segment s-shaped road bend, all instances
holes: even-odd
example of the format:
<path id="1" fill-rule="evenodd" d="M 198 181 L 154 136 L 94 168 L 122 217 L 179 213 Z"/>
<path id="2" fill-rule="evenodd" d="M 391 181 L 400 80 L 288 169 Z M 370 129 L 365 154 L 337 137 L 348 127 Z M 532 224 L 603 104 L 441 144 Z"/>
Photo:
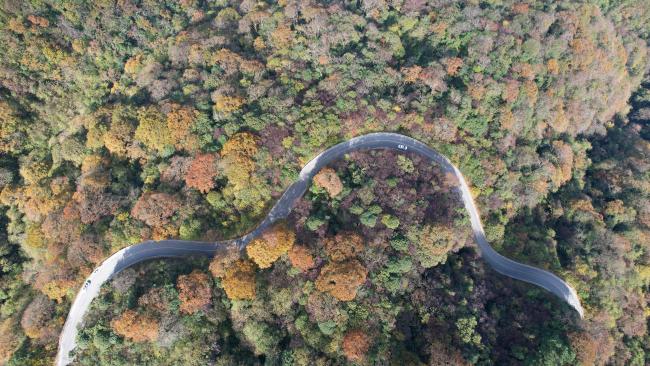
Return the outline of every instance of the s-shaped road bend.
<path id="1" fill-rule="evenodd" d="M 251 241 L 276 221 L 287 217 L 295 201 L 305 193 L 313 176 L 323 167 L 348 153 L 360 150 L 375 149 L 392 149 L 417 153 L 440 165 L 445 172 L 454 174 L 458 181 L 457 188 L 470 218 L 471 226 L 482 256 L 492 268 L 501 274 L 539 286 L 554 294 L 574 308 L 583 318 L 584 312 L 575 289 L 558 277 L 550 272 L 511 260 L 497 253 L 488 243 L 476 206 L 464 177 L 448 158 L 421 142 L 406 136 L 394 133 L 369 133 L 338 144 L 322 152 L 303 167 L 298 178 L 283 194 L 264 219 L 254 230 L 240 238 L 218 242 L 203 242 L 176 240 L 148 241 L 124 248 L 109 257 L 93 271 L 77 294 L 72 305 L 60 336 L 56 364 L 61 366 L 69 364 L 74 359 L 69 353 L 75 348 L 78 329 L 91 302 L 98 295 L 103 284 L 121 271 L 137 263 L 155 258 L 181 257 L 193 255 L 202 255 L 211 256 L 229 246 L 235 245 L 242 249 Z"/>

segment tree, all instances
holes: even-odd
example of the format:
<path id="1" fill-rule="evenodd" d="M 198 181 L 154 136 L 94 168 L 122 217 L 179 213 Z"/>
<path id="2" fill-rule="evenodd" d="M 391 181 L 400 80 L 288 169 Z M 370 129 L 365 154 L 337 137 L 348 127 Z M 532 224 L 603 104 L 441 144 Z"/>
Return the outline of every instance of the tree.
<path id="1" fill-rule="evenodd" d="M 569 338 L 571 345 L 577 356 L 577 361 L 582 365 L 604 365 L 606 358 L 604 359 L 598 356 L 605 350 L 599 348 L 600 345 L 598 339 L 585 332 L 577 332 L 569 335 Z M 609 358 L 609 354 L 607 358 Z"/>
<path id="2" fill-rule="evenodd" d="M 89 267 L 94 267 L 103 261 L 106 257 L 105 248 L 97 236 L 88 234 L 85 234 L 73 240 L 67 250 L 67 259 L 72 266 L 78 268 Z"/>
<path id="3" fill-rule="evenodd" d="M 425 268 L 429 268 L 445 262 L 450 251 L 460 248 L 464 245 L 465 236 L 459 235 L 448 227 L 443 225 L 425 225 L 420 231 L 412 230 L 407 234 L 409 238 L 416 246 L 417 257 L 421 265 Z"/>
<path id="4" fill-rule="evenodd" d="M 255 298 L 256 291 L 255 286 L 255 267 L 253 263 L 247 260 L 239 260 L 227 269 L 223 279 L 222 280 L 222 285 L 229 299 L 234 300 L 251 300 Z"/>
<path id="5" fill-rule="evenodd" d="M 347 332 L 344 337 L 342 343 L 342 349 L 345 356 L 350 362 L 359 363 L 365 361 L 367 353 L 370 347 L 371 343 L 367 332 L 359 329 L 355 329 Z"/>
<path id="6" fill-rule="evenodd" d="M 75 211 L 79 216 L 80 221 L 85 224 L 93 223 L 106 216 L 113 215 L 120 205 L 121 201 L 116 197 L 107 192 L 103 189 L 96 188 L 89 186 L 79 185 L 72 197 L 74 201 L 74 207 L 70 206 L 68 212 L 72 212 Z"/>
<path id="7" fill-rule="evenodd" d="M 15 331 L 18 326 L 17 321 L 14 317 L 10 317 L 0 321 L 0 363 L 4 363 L 8 361 L 21 343 L 23 336 L 18 332 Z"/>
<path id="8" fill-rule="evenodd" d="M 187 186 L 198 190 L 201 192 L 206 193 L 212 189 L 215 186 L 214 177 L 218 174 L 216 160 L 216 154 L 201 154 L 196 156 L 192 161 L 185 175 L 185 181 Z"/>
<path id="9" fill-rule="evenodd" d="M 211 302 L 211 291 L 210 280 L 207 274 L 196 270 L 188 275 L 182 275 L 178 277 L 177 286 L 179 291 L 180 307 L 181 312 L 192 314 L 200 310 L 205 310 Z"/>
<path id="10" fill-rule="evenodd" d="M 21 147 L 21 142 L 23 139 L 23 130 L 25 126 L 20 122 L 20 118 L 15 107 L 3 99 L 0 103 L 0 151 L 6 152 L 19 151 Z"/>
<path id="11" fill-rule="evenodd" d="M 54 260 L 37 273 L 34 285 L 34 287 L 38 289 L 49 298 L 56 301 L 57 303 L 61 303 L 63 299 L 74 287 L 75 290 L 78 286 L 78 284 L 75 280 L 74 274 L 71 267 L 65 265 L 65 261 L 62 259 L 55 256 Z"/>
<path id="12" fill-rule="evenodd" d="M 168 166 L 161 172 L 160 177 L 161 182 L 168 184 L 174 187 L 178 187 L 184 182 L 184 178 L 190 165 L 192 161 L 192 158 L 179 156 L 175 156 L 171 158 Z"/>
<path id="13" fill-rule="evenodd" d="M 235 96 L 230 96 L 217 94 L 214 98 L 215 104 L 215 111 L 225 114 L 229 114 L 233 112 L 238 110 L 245 102 L 243 98 Z"/>
<path id="14" fill-rule="evenodd" d="M 138 110 L 138 125 L 135 131 L 135 139 L 141 142 L 147 147 L 160 153 L 167 151 L 171 148 L 173 149 L 174 142 L 168 127 L 167 122 L 164 116 L 159 110 L 154 107 L 146 107 Z"/>
<path id="15" fill-rule="evenodd" d="M 158 338 L 159 328 L 159 323 L 153 318 L 149 316 L 140 314 L 133 310 L 129 309 L 122 313 L 119 317 L 111 321 L 111 326 L 116 333 L 135 342 L 154 341 Z"/>
<path id="16" fill-rule="evenodd" d="M 572 176 L 573 167 L 574 159 L 574 154 L 570 146 L 560 140 L 553 141 L 553 149 L 555 150 L 557 158 L 559 162 L 559 166 L 556 171 L 552 179 L 552 180 L 556 187 L 559 187 L 570 180 Z"/>
<path id="17" fill-rule="evenodd" d="M 167 291 L 164 287 L 153 287 L 138 299 L 138 305 L 148 311 L 155 313 L 162 314 L 166 313 L 169 309 L 170 301 Z"/>
<path id="18" fill-rule="evenodd" d="M 281 256 L 289 251 L 293 247 L 295 240 L 295 233 L 289 230 L 286 225 L 279 224 L 266 231 L 259 237 L 250 242 L 246 248 L 248 255 L 261 269 L 268 268 Z"/>
<path id="19" fill-rule="evenodd" d="M 313 179 L 315 184 L 325 189 L 332 198 L 339 195 L 343 188 L 343 184 L 342 184 L 340 179 L 334 170 L 326 167 L 322 169 L 315 175 Z"/>
<path id="20" fill-rule="evenodd" d="M 535 358 L 526 361 L 528 365 L 541 365 L 545 366 L 558 365 L 571 365 L 575 364 L 576 354 L 571 349 L 567 343 L 555 336 L 550 336 L 542 338 L 540 348 Z"/>
<path id="21" fill-rule="evenodd" d="M 159 227 L 168 223 L 172 215 L 174 215 L 181 205 L 179 200 L 174 196 L 164 193 L 144 193 L 138 200 L 131 210 L 131 214 L 136 218 L 144 222 L 148 225 L 154 227 Z"/>
<path id="22" fill-rule="evenodd" d="M 455 76 L 458 72 L 458 71 L 463 65 L 463 60 L 460 58 L 456 57 L 452 57 L 445 60 L 446 70 L 447 74 L 451 76 Z"/>
<path id="23" fill-rule="evenodd" d="M 297 268 L 304 272 L 314 268 L 315 262 L 308 248 L 304 246 L 299 245 L 295 245 L 288 251 L 288 256 L 292 265 Z"/>
<path id="24" fill-rule="evenodd" d="M 328 292 L 329 294 L 342 301 L 352 301 L 356 296 L 358 288 L 365 282 L 367 274 L 367 269 L 357 260 L 348 260 L 346 261 L 329 263 L 322 268 L 318 277 L 315 283 L 317 289 L 322 292 Z"/>
<path id="25" fill-rule="evenodd" d="M 110 152 L 119 156 L 126 156 L 134 135 L 136 117 L 135 113 L 132 109 L 119 105 L 111 111 L 111 122 L 110 127 L 106 133 L 103 136 L 104 145 Z"/>
<path id="26" fill-rule="evenodd" d="M 167 114 L 167 128 L 169 131 L 171 139 L 177 150 L 184 150 L 192 152 L 198 150 L 199 142 L 197 136 L 193 134 L 192 129 L 199 114 L 199 112 L 190 107 L 185 106 L 181 106 L 177 104 L 172 104 L 170 108 L 171 109 Z"/>
<path id="27" fill-rule="evenodd" d="M 47 297 L 39 293 L 31 302 L 24 311 L 21 320 L 21 326 L 27 336 L 31 338 L 36 342 L 40 344 L 44 344 L 50 342 L 55 339 L 59 329 L 53 319 L 55 309 L 54 302 L 47 298 Z"/>
<path id="28" fill-rule="evenodd" d="M 388 228 L 393 230 L 398 228 L 400 223 L 398 218 L 395 216 L 387 214 L 386 214 L 382 216 L 381 222 Z"/>
<path id="29" fill-rule="evenodd" d="M 240 158 L 249 158 L 255 155 L 258 151 L 257 140 L 255 136 L 248 132 L 241 132 L 235 134 L 224 144 L 220 153 L 222 157 L 231 157 L 236 160 Z"/>
<path id="30" fill-rule="evenodd" d="M 456 325 L 458 332 L 458 336 L 464 344 L 465 343 L 479 345 L 481 341 L 481 336 L 476 333 L 475 329 L 477 325 L 477 321 L 475 317 L 465 317 L 457 320 Z"/>
<path id="31" fill-rule="evenodd" d="M 429 365 L 434 366 L 466 366 L 471 364 L 465 360 L 459 350 L 456 349 L 448 343 L 434 338 L 429 350 L 430 352 Z"/>
<path id="32" fill-rule="evenodd" d="M 253 135 L 247 132 L 242 132 L 234 135 L 227 141 L 224 144 L 220 153 L 221 157 L 220 166 L 228 180 L 228 185 L 223 189 L 222 194 L 226 197 L 234 201 L 235 207 L 241 210 L 250 210 L 253 214 L 257 214 L 261 213 L 266 201 L 269 199 L 269 193 L 266 185 L 255 172 L 256 166 L 253 158 L 258 151 L 257 138 Z"/>
<path id="33" fill-rule="evenodd" d="M 365 244 L 364 239 L 357 233 L 345 231 L 346 232 L 341 232 L 332 237 L 327 237 L 324 241 L 324 247 L 331 261 L 338 262 L 354 258 L 364 251 Z"/>
<path id="34" fill-rule="evenodd" d="M 269 355 L 277 351 L 277 347 L 280 339 L 276 331 L 267 324 L 263 322 L 255 321 L 250 321 L 245 324 L 242 331 L 247 340 L 253 345 L 253 348 L 256 355 L 265 354 Z"/>
<path id="35" fill-rule="evenodd" d="M 222 248 L 217 250 L 214 257 L 209 265 L 209 269 L 213 276 L 217 278 L 223 278 L 225 275 L 227 270 L 236 260 L 240 259 L 241 255 L 239 248 L 235 246 L 227 246 L 226 248 Z"/>

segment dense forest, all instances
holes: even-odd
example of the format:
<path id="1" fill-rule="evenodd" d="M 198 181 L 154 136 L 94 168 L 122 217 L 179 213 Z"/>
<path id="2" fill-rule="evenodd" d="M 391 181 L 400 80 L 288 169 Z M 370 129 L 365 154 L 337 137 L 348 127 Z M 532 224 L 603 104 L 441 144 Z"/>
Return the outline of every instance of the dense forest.
<path id="1" fill-rule="evenodd" d="M 172 238 L 211 241 L 239 236 L 255 227 L 309 159 L 333 144 L 367 132 L 394 131 L 416 138 L 449 156 L 469 180 L 491 244 L 504 255 L 552 271 L 574 285 L 585 308 L 585 320 L 548 292 L 498 274 L 481 260 L 453 180 L 415 154 L 377 150 L 352 153 L 321 171 L 287 218 L 253 241 L 243 252 L 228 249 L 214 257 L 150 261 L 125 270 L 101 291 L 80 332 L 75 363 L 81 365 L 466 365 L 644 365 L 650 363 L 650 58 L 650 3 L 641 0 L 575 1 L 446 0 L 270 1 L 7 0 L 0 2 L 0 241 L 0 365 L 52 365 L 59 334 L 75 294 L 93 269 L 113 252 L 144 240 Z"/>

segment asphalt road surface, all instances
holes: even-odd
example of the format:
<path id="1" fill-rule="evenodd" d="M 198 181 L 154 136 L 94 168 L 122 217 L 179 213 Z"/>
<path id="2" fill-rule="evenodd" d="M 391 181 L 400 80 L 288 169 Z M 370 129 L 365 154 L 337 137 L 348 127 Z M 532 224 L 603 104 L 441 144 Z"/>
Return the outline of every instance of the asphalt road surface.
<path id="1" fill-rule="evenodd" d="M 313 177 L 321 168 L 353 151 L 371 149 L 391 149 L 420 154 L 440 166 L 445 172 L 454 174 L 458 181 L 458 190 L 470 217 L 471 226 L 482 256 L 493 269 L 501 274 L 539 286 L 554 294 L 574 308 L 582 318 L 584 312 L 576 292 L 569 284 L 550 272 L 511 260 L 496 252 L 487 241 L 477 208 L 462 173 L 444 156 L 421 142 L 403 135 L 392 133 L 373 133 L 349 139 L 322 152 L 303 167 L 296 182 L 291 185 L 276 203 L 262 222 L 251 232 L 240 238 L 219 242 L 201 242 L 176 240 L 148 241 L 125 248 L 112 255 L 93 271 L 77 294 L 71 308 L 60 336 L 58 353 L 56 359 L 56 365 L 68 365 L 75 357 L 69 353 L 74 350 L 78 329 L 91 302 L 99 293 L 102 285 L 122 270 L 140 262 L 156 258 L 181 257 L 196 255 L 204 255 L 211 256 L 230 245 L 236 245 L 241 249 L 276 221 L 287 217 L 295 201 L 305 193 Z"/>

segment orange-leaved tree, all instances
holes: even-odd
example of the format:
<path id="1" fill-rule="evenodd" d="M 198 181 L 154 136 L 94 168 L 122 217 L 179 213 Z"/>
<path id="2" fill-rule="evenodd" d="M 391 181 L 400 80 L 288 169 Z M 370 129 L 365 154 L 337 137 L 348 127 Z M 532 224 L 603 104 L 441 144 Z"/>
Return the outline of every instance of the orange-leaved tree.
<path id="1" fill-rule="evenodd" d="M 116 333 L 124 337 L 132 340 L 136 342 L 150 341 L 154 341 L 158 338 L 159 324 L 156 319 L 146 315 L 140 314 L 133 310 L 129 309 L 124 312 L 119 318 L 115 319 L 111 322 L 111 326 Z"/>
<path id="2" fill-rule="evenodd" d="M 349 361 L 357 363 L 361 363 L 366 359 L 366 355 L 369 349 L 370 345 L 370 341 L 369 337 L 367 333 L 363 331 L 358 329 L 353 329 L 355 330 L 348 331 L 343 338 L 342 347 L 344 354 Z"/>
<path id="3" fill-rule="evenodd" d="M 211 294 L 210 279 L 206 273 L 196 270 L 188 275 L 182 275 L 178 277 L 177 283 L 177 287 L 179 291 L 180 307 L 181 312 L 192 314 L 200 310 L 205 310 L 211 302 Z"/>
<path id="4" fill-rule="evenodd" d="M 315 267 L 315 262 L 313 258 L 308 249 L 304 246 L 299 245 L 295 245 L 289 250 L 288 255 L 290 261 L 293 266 L 303 271 L 307 271 Z"/>
<path id="5" fill-rule="evenodd" d="M 148 226 L 157 227 L 167 223 L 171 217 L 180 207 L 180 202 L 176 197 L 166 193 L 144 193 L 138 200 L 132 209 L 131 214 L 136 218 L 145 222 Z"/>
<path id="6" fill-rule="evenodd" d="M 348 260 L 341 262 L 333 262 L 328 264 L 323 267 L 315 283 L 316 289 L 322 292 L 327 292 L 336 298 L 342 301 L 352 301 L 356 296 L 358 288 L 366 281 L 367 269 L 357 260 Z"/>
<path id="7" fill-rule="evenodd" d="M 314 176 L 313 180 L 316 185 L 325 189 L 331 197 L 339 195 L 343 188 L 343 185 L 335 170 L 331 168 L 327 167 L 322 169 Z"/>
<path id="8" fill-rule="evenodd" d="M 330 260 L 336 262 L 354 258 L 364 250 L 364 240 L 359 234 L 352 232 L 346 232 L 337 233 L 334 237 L 329 237 L 324 240 L 324 246 Z"/>
<path id="9" fill-rule="evenodd" d="M 185 182 L 188 187 L 195 188 L 201 192 L 206 193 L 212 189 L 215 185 L 214 178 L 217 174 L 217 155 L 210 153 L 198 155 L 193 159 L 185 175 Z"/>
<path id="10" fill-rule="evenodd" d="M 194 108 L 183 106 L 176 104 L 171 104 L 171 109 L 167 114 L 166 120 L 171 140 L 177 150 L 194 151 L 198 149 L 199 143 L 198 137 L 191 132 L 199 113 Z"/>

